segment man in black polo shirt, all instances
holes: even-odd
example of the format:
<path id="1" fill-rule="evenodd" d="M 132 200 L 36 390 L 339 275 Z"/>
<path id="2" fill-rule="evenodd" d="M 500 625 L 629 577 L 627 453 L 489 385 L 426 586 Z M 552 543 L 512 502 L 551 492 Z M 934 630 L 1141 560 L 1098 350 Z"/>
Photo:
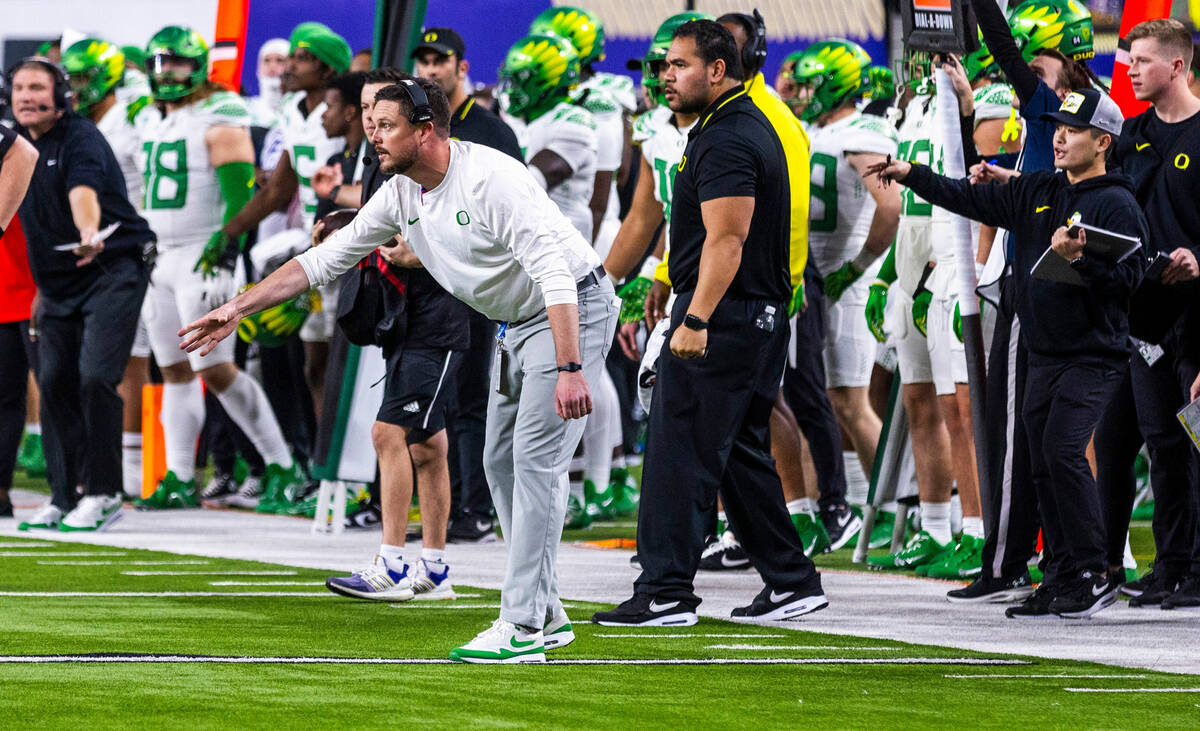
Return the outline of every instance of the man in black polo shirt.
<path id="1" fill-rule="evenodd" d="M 456 542 L 475 542 L 494 540 L 491 497 L 483 470 L 483 451 L 488 384 L 496 325 L 474 310 L 466 307 L 470 325 L 470 341 L 451 391 L 446 416 L 449 445 L 449 464 L 453 502 L 449 540 Z M 451 28 L 429 28 L 423 33 L 421 42 L 413 51 L 416 75 L 434 82 L 446 94 L 451 110 L 451 134 L 453 138 L 486 145 L 524 162 L 516 135 L 498 116 L 475 102 L 464 85 L 470 65 L 465 58 L 465 44 L 459 35 Z"/>
<path id="2" fill-rule="evenodd" d="M 769 418 L 782 376 L 788 337 L 790 197 L 784 150 L 775 131 L 741 85 L 741 62 L 732 34 L 714 21 L 695 20 L 677 29 L 666 59 L 665 94 L 672 111 L 699 114 L 676 172 L 672 205 L 670 275 L 677 297 L 672 309 L 668 351 L 661 354 L 653 401 L 666 407 L 651 410 L 637 541 L 643 572 L 635 583 L 635 595 L 612 611 L 597 613 L 592 620 L 604 625 L 675 626 L 696 624 L 699 599 L 692 590 L 706 529 L 719 490 L 729 523 L 766 585 L 750 605 L 733 610 L 733 616 L 772 620 L 789 619 L 827 606 L 820 579 L 789 520 L 769 449 Z"/>
<path id="3" fill-rule="evenodd" d="M 26 237 L 30 266 L 41 296 L 37 317 L 45 453 L 54 498 L 22 526 L 92 531 L 103 529 L 120 517 L 122 485 L 122 401 L 116 389 L 127 363 L 148 278 L 142 255 L 155 237 L 128 200 L 124 176 L 107 141 L 91 122 L 69 110 L 66 77 L 59 68 L 45 59 L 31 58 L 19 63 L 8 79 L 18 131 L 32 141 L 40 156 L 28 192 L 18 212 Z M 87 479 L 87 495 L 76 504 L 75 486 L 79 481 L 81 464 Z"/>

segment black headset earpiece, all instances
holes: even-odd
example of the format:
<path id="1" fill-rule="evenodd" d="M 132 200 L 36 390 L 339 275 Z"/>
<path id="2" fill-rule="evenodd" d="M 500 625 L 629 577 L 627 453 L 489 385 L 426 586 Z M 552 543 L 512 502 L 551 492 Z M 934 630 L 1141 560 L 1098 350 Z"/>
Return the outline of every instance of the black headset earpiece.
<path id="1" fill-rule="evenodd" d="M 410 79 L 402 79 L 398 84 L 404 89 L 408 96 L 413 108 L 408 120 L 413 124 L 420 124 L 434 121 L 433 111 L 426 94 L 420 84 Z"/>
<path id="2" fill-rule="evenodd" d="M 763 17 L 756 7 L 751 16 L 746 16 L 753 34 L 742 48 L 742 61 L 747 78 L 764 67 L 767 54 L 767 44 L 765 22 Z"/>
<path id="3" fill-rule="evenodd" d="M 71 108 L 71 98 L 72 94 L 68 77 L 64 69 L 60 66 L 44 56 L 29 56 L 18 61 L 7 69 L 4 76 L 3 93 L 4 102 L 11 106 L 11 90 L 14 76 L 16 71 L 27 64 L 36 64 L 41 66 L 51 73 L 54 79 L 53 97 L 56 109 L 66 111 Z"/>

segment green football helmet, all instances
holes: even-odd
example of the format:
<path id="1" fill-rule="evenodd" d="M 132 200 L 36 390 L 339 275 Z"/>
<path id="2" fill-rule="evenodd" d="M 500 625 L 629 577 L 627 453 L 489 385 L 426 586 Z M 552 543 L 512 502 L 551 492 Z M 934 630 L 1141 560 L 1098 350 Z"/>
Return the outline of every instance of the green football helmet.
<path id="1" fill-rule="evenodd" d="M 977 49 L 963 56 L 962 64 L 969 80 L 973 82 L 985 76 L 994 76 L 1000 73 L 999 67 L 987 46 L 980 31 Z"/>
<path id="2" fill-rule="evenodd" d="M 793 76 L 796 85 L 809 88 L 809 94 L 806 100 L 797 99 L 795 105 L 801 108 L 800 117 L 802 121 L 812 122 L 822 115 L 865 93 L 868 87 L 868 70 L 872 60 L 856 42 L 842 39 L 832 39 L 813 44 L 806 49 L 797 61 Z"/>
<path id="3" fill-rule="evenodd" d="M 667 102 L 664 95 L 661 77 L 662 66 L 676 30 L 685 23 L 699 19 L 714 20 L 713 16 L 695 11 L 686 11 L 672 16 L 662 23 L 656 31 L 649 48 L 641 60 L 642 83 L 660 106 L 666 106 Z"/>
<path id="4" fill-rule="evenodd" d="M 85 114 L 121 82 L 125 65 L 125 55 L 118 46 L 98 38 L 88 38 L 72 44 L 62 55 L 62 64 L 68 76 L 73 93 L 77 112 Z"/>
<path id="5" fill-rule="evenodd" d="M 178 26 L 167 26 L 156 33 L 146 46 L 146 68 L 152 93 L 156 99 L 170 101 L 184 98 L 203 86 L 208 78 L 208 45 L 201 36 L 190 28 Z M 193 70 L 185 77 L 181 78 L 166 72 L 164 62 L 168 59 L 180 59 L 192 62 Z"/>
<path id="6" fill-rule="evenodd" d="M 569 98 L 569 92 L 579 82 L 580 70 L 579 57 L 571 43 L 562 37 L 552 34 L 529 34 L 511 47 L 498 74 L 497 93 L 503 109 L 509 114 L 529 120 L 535 119 L 558 103 Z"/>
<path id="7" fill-rule="evenodd" d="M 895 76 L 892 70 L 885 66 L 879 65 L 871 65 L 868 70 L 868 89 L 864 96 L 872 100 L 885 99 L 894 99 L 896 95 L 896 87 Z"/>
<path id="8" fill-rule="evenodd" d="M 238 337 L 246 343 L 255 342 L 264 347 L 277 347 L 284 344 L 290 336 L 299 331 L 309 315 L 314 311 L 321 311 L 322 305 L 319 293 L 315 290 L 309 290 L 294 298 L 243 318 L 238 324 L 237 331 Z"/>
<path id="9" fill-rule="evenodd" d="M 1070 60 L 1081 61 L 1094 57 L 1092 17 L 1088 8 L 1078 0 L 1027 0 L 1014 7 L 1007 16 L 1014 38 L 1026 61 L 1032 60 L 1037 51 L 1049 49 L 1058 51 Z"/>
<path id="10" fill-rule="evenodd" d="M 579 62 L 582 68 L 604 59 L 604 32 L 603 25 L 598 16 L 591 11 L 576 7 L 565 6 L 547 8 L 532 21 L 529 30 L 529 34 L 552 34 L 562 37 L 571 43 L 579 57 Z"/>

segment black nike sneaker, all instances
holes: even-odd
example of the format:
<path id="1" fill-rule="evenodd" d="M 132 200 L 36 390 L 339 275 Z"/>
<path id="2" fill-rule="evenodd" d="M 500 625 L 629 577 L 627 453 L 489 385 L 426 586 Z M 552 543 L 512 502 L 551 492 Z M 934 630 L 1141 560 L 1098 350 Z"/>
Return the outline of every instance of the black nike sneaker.
<path id="1" fill-rule="evenodd" d="M 1005 603 L 1021 601 L 1027 598 L 1035 592 L 1030 575 L 1026 571 L 1023 575 L 1010 579 L 985 579 L 981 576 L 976 578 L 969 586 L 947 592 L 947 600 L 953 603 Z"/>
<path id="2" fill-rule="evenodd" d="M 734 608 L 730 617 L 768 621 L 790 620 L 819 610 L 828 606 L 828 602 L 822 591 L 818 578 L 813 588 L 790 591 L 776 591 L 766 586 L 748 606 Z"/>
<path id="3" fill-rule="evenodd" d="M 1119 583 L 1089 571 L 1083 571 L 1077 579 L 1056 596 L 1049 604 L 1049 609 L 1052 613 L 1064 618 L 1077 619 L 1088 618 L 1114 603 L 1117 597 Z"/>
<path id="4" fill-rule="evenodd" d="M 750 561 L 742 546 L 733 538 L 731 533 L 727 532 L 719 538 L 708 542 L 701 556 L 698 568 L 705 571 L 719 571 L 742 570 L 751 568 Z"/>
<path id="5" fill-rule="evenodd" d="M 1024 601 L 1017 605 L 1006 609 L 1005 616 L 1012 619 L 1037 619 L 1056 616 L 1050 611 L 1050 604 L 1060 590 L 1058 587 L 1042 583 Z"/>
<path id="6" fill-rule="evenodd" d="M 447 541 L 452 543 L 475 544 L 495 542 L 499 540 L 495 530 L 495 524 L 491 516 L 481 517 L 472 513 L 465 513 L 460 517 L 452 522 L 447 533 Z"/>
<path id="7" fill-rule="evenodd" d="M 1148 576 L 1153 575 L 1153 580 L 1147 584 L 1143 585 L 1141 593 L 1131 599 L 1129 603 L 1130 607 L 1149 607 L 1160 606 L 1165 599 L 1175 593 L 1181 583 L 1177 577 L 1169 576 L 1153 570 Z"/>
<path id="8" fill-rule="evenodd" d="M 594 623 L 604 626 L 619 626 L 672 627 L 694 625 L 699 621 L 695 611 L 700 602 L 699 598 L 687 599 L 660 599 L 649 594 L 635 593 L 632 597 L 611 610 L 594 613 L 592 619 Z"/>
<path id="9" fill-rule="evenodd" d="M 1161 608 L 1165 610 L 1182 609 L 1200 609 L 1200 576 L 1192 575 L 1183 580 L 1175 592 L 1161 601 Z"/>
<path id="10" fill-rule="evenodd" d="M 862 525 L 862 520 L 845 504 L 830 507 L 819 510 L 819 517 L 828 534 L 830 543 L 825 552 L 835 551 L 845 546 L 857 537 Z"/>

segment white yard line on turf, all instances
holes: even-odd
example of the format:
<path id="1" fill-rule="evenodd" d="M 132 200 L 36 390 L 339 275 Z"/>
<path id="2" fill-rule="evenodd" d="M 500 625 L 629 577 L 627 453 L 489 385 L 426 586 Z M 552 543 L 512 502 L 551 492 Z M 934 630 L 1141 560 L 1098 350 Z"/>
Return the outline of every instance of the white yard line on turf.
<path id="1" fill-rule="evenodd" d="M 121 575 L 134 576 L 294 576 L 299 572 L 294 570 L 233 570 L 231 571 L 122 571 Z"/>
<path id="2" fill-rule="evenodd" d="M 0 592 L 0 597 L 62 598 L 73 597 L 85 597 L 160 598 L 195 597 L 310 597 L 333 598 L 333 594 L 329 592 L 209 592 L 202 591 L 190 592 L 185 591 L 175 592 L 141 592 L 128 591 L 124 592 Z"/>
<path id="3" fill-rule="evenodd" d="M 114 565 L 145 566 L 184 565 L 206 565 L 211 562 L 204 560 L 155 561 L 140 561 L 136 560 L 126 561 L 91 561 L 85 560 L 75 561 L 67 560 L 65 561 L 37 561 L 38 565 L 88 566 Z"/>
<path id="4" fill-rule="evenodd" d="M 8 549 L 15 548 L 42 548 L 51 547 L 57 544 L 51 543 L 25 542 L 0 542 L 0 548 Z"/>
<path id="5" fill-rule="evenodd" d="M 1146 678 L 1144 674 L 1064 674 L 945 674 L 943 678 L 960 679 L 1016 679 L 1035 678 L 1048 679 L 1053 678 L 1076 679 L 1137 679 Z"/>
<path id="6" fill-rule="evenodd" d="M 1200 693 L 1200 687 L 1196 688 L 1072 688 L 1068 687 L 1063 689 L 1069 692 L 1086 693 Z"/>
<path id="7" fill-rule="evenodd" d="M 0 551 L 0 557 L 67 557 L 90 556 L 124 556 L 128 553 L 124 551 L 92 551 L 70 552 L 16 552 Z"/>
<path id="8" fill-rule="evenodd" d="M 207 583 L 211 586 L 324 586 L 326 582 L 320 581 L 263 581 L 259 582 L 249 581 L 212 581 Z"/>
<path id="9" fill-rule="evenodd" d="M 651 630 L 650 633 L 631 634 L 627 635 L 621 634 L 601 634 L 591 635 L 595 637 L 634 637 L 640 637 L 647 640 L 662 640 L 666 639 L 675 640 L 681 637 L 739 637 L 739 639 L 759 640 L 762 637 L 786 637 L 789 635 L 729 635 L 709 633 L 673 634 L 655 634 Z"/>
<path id="10" fill-rule="evenodd" d="M 706 646 L 706 649 L 763 651 L 796 651 L 800 650 L 833 651 L 897 651 L 903 649 L 899 647 L 868 647 L 797 645 L 767 645 L 745 644 L 717 644 Z"/>
<path id="11" fill-rule="evenodd" d="M 502 606 L 498 603 L 492 604 L 460 604 L 452 600 L 441 600 L 433 599 L 423 600 L 418 598 L 402 603 L 390 603 L 388 607 L 399 609 L 411 609 L 418 608 L 424 610 L 444 609 L 451 610 L 482 609 L 498 609 Z M 478 597 L 478 594 L 457 594 L 456 597 Z M 573 609 L 573 605 L 565 603 L 561 606 L 567 609 Z"/>
<path id="12" fill-rule="evenodd" d="M 401 665 L 452 664 L 451 660 L 439 658 L 356 658 L 334 657 L 240 657 L 172 655 L 67 655 L 0 656 L 0 664 L 115 663 L 300 664 L 394 664 Z M 585 659 L 551 660 L 548 665 L 831 665 L 1010 665 L 1029 664 L 1024 661 L 999 658 L 936 658 L 911 657 L 907 658 L 783 658 L 761 659 L 719 658 L 691 659 Z"/>

